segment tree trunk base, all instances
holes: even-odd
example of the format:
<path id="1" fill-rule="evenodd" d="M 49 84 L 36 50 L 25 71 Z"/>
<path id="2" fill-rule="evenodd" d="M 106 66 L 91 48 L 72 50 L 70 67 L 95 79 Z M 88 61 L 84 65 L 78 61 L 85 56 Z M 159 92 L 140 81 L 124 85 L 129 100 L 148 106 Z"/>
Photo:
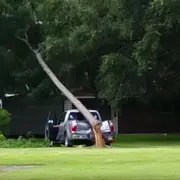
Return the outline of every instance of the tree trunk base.
<path id="1" fill-rule="evenodd" d="M 95 143 L 96 147 L 105 147 L 105 143 L 102 133 L 101 128 L 102 124 L 98 122 L 96 122 L 93 127 L 93 131 L 95 136 L 95 141 L 96 145 Z"/>

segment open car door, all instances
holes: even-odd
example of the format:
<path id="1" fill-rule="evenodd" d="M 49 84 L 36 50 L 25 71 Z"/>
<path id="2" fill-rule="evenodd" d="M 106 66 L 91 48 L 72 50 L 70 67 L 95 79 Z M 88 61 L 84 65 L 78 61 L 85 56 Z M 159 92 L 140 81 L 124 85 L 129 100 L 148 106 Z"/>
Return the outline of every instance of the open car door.
<path id="1" fill-rule="evenodd" d="M 59 129 L 56 127 L 53 126 L 57 124 L 57 120 L 56 115 L 55 113 L 50 112 L 48 116 L 47 121 L 45 127 L 45 138 L 49 140 L 51 145 L 53 145 L 56 141 L 56 139 L 58 132 Z"/>

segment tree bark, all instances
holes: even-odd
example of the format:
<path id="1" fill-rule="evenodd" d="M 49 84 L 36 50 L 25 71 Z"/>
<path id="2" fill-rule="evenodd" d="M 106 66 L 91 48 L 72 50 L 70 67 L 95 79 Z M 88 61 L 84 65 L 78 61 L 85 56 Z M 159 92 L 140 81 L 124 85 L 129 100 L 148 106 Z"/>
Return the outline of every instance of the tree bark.
<path id="1" fill-rule="evenodd" d="M 23 38 L 18 37 L 18 39 L 22 40 L 23 41 L 27 44 L 29 48 L 34 54 L 35 55 L 38 62 L 43 69 L 59 90 L 72 102 L 75 106 L 84 116 L 89 122 L 91 125 L 92 126 L 95 137 L 96 142 L 96 146 L 99 147 L 104 147 L 104 143 L 101 130 L 101 126 L 102 124 L 97 120 L 95 120 L 91 113 L 88 110 L 71 92 L 62 84 L 56 76 L 47 65 L 44 61 L 40 53 L 36 50 L 34 50 L 27 40 Z"/>

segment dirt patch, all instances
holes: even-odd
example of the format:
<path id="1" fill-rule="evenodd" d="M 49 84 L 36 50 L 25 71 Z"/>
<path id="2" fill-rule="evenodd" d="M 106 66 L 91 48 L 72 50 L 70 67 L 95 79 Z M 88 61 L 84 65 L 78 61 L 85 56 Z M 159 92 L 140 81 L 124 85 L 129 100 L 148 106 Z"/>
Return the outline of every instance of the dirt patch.
<path id="1" fill-rule="evenodd" d="M 38 166 L 35 165 L 5 165 L 7 166 L 3 165 L 1 166 L 0 164 L 0 172 L 9 172 L 19 170 L 24 170 L 34 168 Z"/>

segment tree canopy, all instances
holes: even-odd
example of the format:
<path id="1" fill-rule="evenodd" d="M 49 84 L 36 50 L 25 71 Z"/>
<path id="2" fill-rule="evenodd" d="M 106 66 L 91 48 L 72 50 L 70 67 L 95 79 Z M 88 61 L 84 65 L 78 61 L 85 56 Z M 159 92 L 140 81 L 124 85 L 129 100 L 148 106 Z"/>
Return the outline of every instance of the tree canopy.
<path id="1" fill-rule="evenodd" d="M 61 81 L 69 88 L 77 88 L 81 87 L 94 89 L 97 93 L 99 98 L 104 98 L 112 105 L 116 106 L 118 102 L 130 97 L 150 100 L 155 97 L 160 97 L 168 99 L 174 99 L 179 98 L 180 80 L 180 72 L 179 74 L 180 63 L 179 59 L 180 55 L 179 49 L 180 29 L 180 2 L 177 0 L 170 1 L 166 0 L 93 0 L 39 0 L 35 1 L 25 0 L 1 0 L 0 5 L 0 97 L 6 92 L 12 92 L 27 95 L 32 95 L 40 97 L 55 96 L 60 94 L 38 64 L 35 58 L 24 42 L 20 41 L 18 37 L 28 38 L 27 39 L 34 49 L 38 49 L 49 66 Z"/>

